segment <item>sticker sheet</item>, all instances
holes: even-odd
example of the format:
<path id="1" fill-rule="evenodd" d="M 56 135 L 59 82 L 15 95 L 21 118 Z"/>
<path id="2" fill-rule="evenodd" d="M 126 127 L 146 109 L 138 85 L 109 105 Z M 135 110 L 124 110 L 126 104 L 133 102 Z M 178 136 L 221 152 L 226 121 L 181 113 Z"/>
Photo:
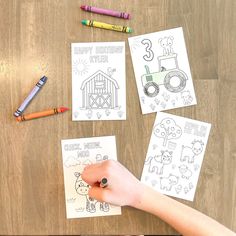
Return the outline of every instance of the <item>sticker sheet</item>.
<path id="1" fill-rule="evenodd" d="M 211 124 L 198 121 L 161 112 L 157 112 L 156 119 L 154 124 L 142 174 L 141 181 L 150 186 L 159 192 L 168 195 L 188 200 L 193 201 L 196 189 L 201 167 L 203 160 L 211 125 Z"/>
<path id="2" fill-rule="evenodd" d="M 129 43 L 133 65 L 142 113 L 145 114 L 154 112 L 167 110 L 175 108 L 188 106 L 197 104 L 189 64 L 185 43 L 182 27 L 173 29 L 133 37 L 129 38 Z"/>
<path id="3" fill-rule="evenodd" d="M 96 200 L 89 197 L 88 193 L 90 186 L 85 182 L 81 179 L 81 174 L 85 166 L 90 164 L 97 163 L 110 159 L 117 160 L 115 136 L 105 136 L 103 137 L 84 138 L 78 139 L 70 139 L 61 141 L 63 162 L 64 178 L 65 192 L 66 208 L 67 218 L 73 218 L 92 217 L 96 216 L 119 215 L 121 214 L 121 208 L 117 206 L 114 206 L 104 202 L 100 202 Z"/>
<path id="4" fill-rule="evenodd" d="M 125 68 L 125 42 L 99 42 L 97 43 L 72 43 L 71 49 L 72 57 L 72 121 L 93 120 L 126 120 L 126 91 Z"/>

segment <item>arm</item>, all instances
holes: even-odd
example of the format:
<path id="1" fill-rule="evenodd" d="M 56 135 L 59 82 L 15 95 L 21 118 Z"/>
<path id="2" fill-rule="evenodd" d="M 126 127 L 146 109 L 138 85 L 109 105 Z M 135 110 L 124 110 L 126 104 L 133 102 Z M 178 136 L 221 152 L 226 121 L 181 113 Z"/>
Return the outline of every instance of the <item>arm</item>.
<path id="1" fill-rule="evenodd" d="M 173 227 L 179 232 L 184 235 L 208 236 L 227 235 L 236 235 L 231 231 L 211 218 L 194 209 L 187 206 L 164 195 L 163 195 L 148 187 L 143 185 L 142 190 L 143 193 L 141 198 L 133 206 L 137 208 L 151 213 L 157 216 L 166 222 Z M 150 202 L 155 203 L 151 205 Z"/>
<path id="2" fill-rule="evenodd" d="M 123 166 L 118 162 L 109 160 L 101 163 L 88 166 L 83 171 L 82 176 L 83 180 L 92 186 L 89 191 L 89 196 L 103 202 L 107 202 L 116 205 L 124 206 L 127 205 L 140 209 L 153 214 L 157 216 L 172 226 L 179 232 L 184 235 L 211 236 L 223 235 L 236 236 L 236 234 L 209 217 L 183 204 L 157 192 L 154 190 L 143 184 L 135 177 Z M 108 186 L 104 188 L 99 187 L 99 183 L 104 176 L 108 179 Z"/>

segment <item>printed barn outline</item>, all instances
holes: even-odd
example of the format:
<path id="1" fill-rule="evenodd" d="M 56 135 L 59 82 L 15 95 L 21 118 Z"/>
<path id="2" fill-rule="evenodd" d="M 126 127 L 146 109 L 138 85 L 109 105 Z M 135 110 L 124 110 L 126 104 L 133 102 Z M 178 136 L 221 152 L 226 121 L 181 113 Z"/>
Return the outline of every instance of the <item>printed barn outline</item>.
<path id="1" fill-rule="evenodd" d="M 118 92 L 119 86 L 116 80 L 115 80 L 101 70 L 98 70 L 98 71 L 83 81 L 83 82 L 80 89 L 82 90 L 82 107 L 88 109 L 113 109 L 117 107 L 118 107 Z"/>

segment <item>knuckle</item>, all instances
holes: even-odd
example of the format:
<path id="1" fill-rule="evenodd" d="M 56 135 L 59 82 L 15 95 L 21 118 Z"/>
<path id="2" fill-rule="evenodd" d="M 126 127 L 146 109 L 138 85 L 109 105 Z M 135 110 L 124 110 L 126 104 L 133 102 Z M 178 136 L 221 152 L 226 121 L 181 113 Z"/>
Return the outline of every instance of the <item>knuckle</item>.
<path id="1" fill-rule="evenodd" d="M 94 193 L 93 188 L 89 188 L 88 194 L 90 198 L 93 198 L 94 197 Z"/>
<path id="2" fill-rule="evenodd" d="M 88 191 L 88 194 L 89 196 L 92 195 L 93 191 L 93 187 L 90 187 Z"/>
<path id="3" fill-rule="evenodd" d="M 103 202 L 109 202 L 109 198 L 108 193 L 107 191 L 102 191 L 100 197 L 102 198 L 100 200 Z"/>
<path id="4" fill-rule="evenodd" d="M 106 166 L 104 170 L 104 174 L 105 176 L 103 177 L 109 177 L 107 178 L 111 177 L 112 173 L 112 170 L 110 166 Z"/>
<path id="5" fill-rule="evenodd" d="M 111 172 L 110 168 L 106 168 L 104 171 L 104 177 L 110 178 L 111 174 Z"/>
<path id="6" fill-rule="evenodd" d="M 103 165 L 103 171 L 105 176 L 109 178 L 110 177 L 113 175 L 115 165 L 115 161 L 113 160 L 108 160 L 104 162 Z"/>
<path id="7" fill-rule="evenodd" d="M 107 160 L 106 162 L 105 160 L 105 165 L 110 168 L 113 168 L 114 166 L 114 160 Z"/>

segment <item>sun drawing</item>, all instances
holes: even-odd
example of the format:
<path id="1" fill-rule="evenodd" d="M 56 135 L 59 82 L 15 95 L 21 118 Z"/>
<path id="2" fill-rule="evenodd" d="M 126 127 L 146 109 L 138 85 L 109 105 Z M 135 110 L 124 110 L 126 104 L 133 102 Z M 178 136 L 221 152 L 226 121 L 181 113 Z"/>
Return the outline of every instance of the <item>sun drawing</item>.
<path id="1" fill-rule="evenodd" d="M 87 73 L 89 68 L 89 65 L 87 61 L 83 59 L 78 59 L 80 60 L 75 60 L 73 63 L 73 69 L 74 73 L 79 75 L 83 75 Z"/>

